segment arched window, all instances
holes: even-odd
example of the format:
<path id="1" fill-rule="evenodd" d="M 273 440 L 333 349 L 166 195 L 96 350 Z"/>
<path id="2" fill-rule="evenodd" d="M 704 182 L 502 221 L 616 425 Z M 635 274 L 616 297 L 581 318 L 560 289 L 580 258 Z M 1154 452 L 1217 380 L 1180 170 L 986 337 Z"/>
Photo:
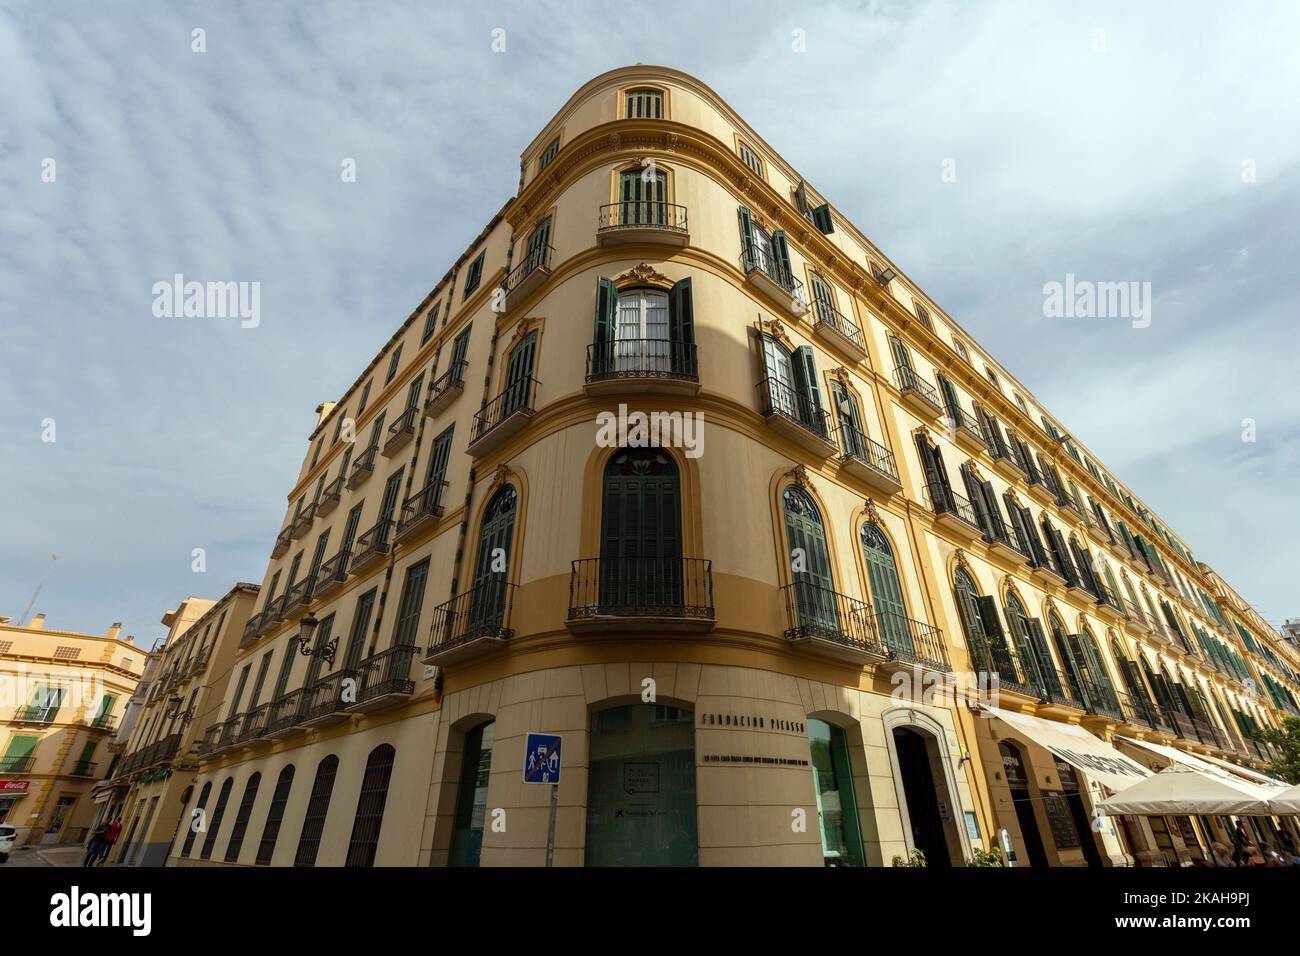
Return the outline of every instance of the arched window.
<path id="1" fill-rule="evenodd" d="M 864 858 L 845 730 L 818 719 L 809 719 L 808 724 L 811 757 L 824 863 L 828 866 L 863 866 Z"/>
<path id="2" fill-rule="evenodd" d="M 196 813 L 191 815 L 190 820 L 184 821 L 188 829 L 181 853 L 181 857 L 189 857 L 198 831 L 197 824 L 203 820 L 203 813 L 210 795 L 212 784 L 209 780 L 203 786 L 195 806 Z"/>
<path id="3" fill-rule="evenodd" d="M 1080 660 L 1081 655 L 1074 654 L 1073 644 L 1060 617 L 1055 612 L 1049 615 L 1049 624 L 1057 651 L 1064 669 L 1064 676 L 1066 684 L 1063 688 L 1070 699 L 1065 702 L 1071 705 L 1082 708 L 1086 707 L 1088 688 L 1086 684 L 1086 672 Z"/>
<path id="4" fill-rule="evenodd" d="M 683 568 L 682 561 L 679 470 L 673 457 L 659 448 L 627 448 L 612 455 L 604 471 L 601 534 L 601 605 L 615 614 L 620 609 L 679 608 L 682 604 Z"/>
<path id="5" fill-rule="evenodd" d="M 494 721 L 487 721 L 466 733 L 458 786 L 448 866 L 477 867 L 480 862 L 492 760 L 495 725 Z"/>
<path id="6" fill-rule="evenodd" d="M 290 764 L 282 769 L 278 777 L 264 826 L 255 862 L 259 865 L 269 865 L 272 859 L 284 813 L 289 798 L 295 771 L 294 766 Z"/>
<path id="7" fill-rule="evenodd" d="M 471 633 L 499 628 L 503 623 L 508 584 L 509 567 L 518 496 L 514 486 L 506 485 L 498 490 L 489 503 L 483 515 L 472 587 L 468 624 Z"/>
<path id="8" fill-rule="evenodd" d="M 1034 685 L 1039 695 L 1044 697 L 1061 696 L 1062 689 L 1041 624 L 1038 620 L 1029 618 L 1021 601 L 1015 592 L 1008 588 L 1005 599 L 1005 610 L 1026 681 Z"/>
<path id="9" fill-rule="evenodd" d="M 857 400 L 851 391 L 840 381 L 832 380 L 830 384 L 831 403 L 834 409 L 839 430 L 841 447 L 845 456 L 856 458 L 879 469 L 887 467 L 880 454 L 869 454 L 866 434 Z"/>
<path id="10" fill-rule="evenodd" d="M 533 375 L 538 332 L 532 331 L 514 347 L 508 356 L 504 387 L 500 400 L 500 410 L 488 419 L 492 424 L 499 423 L 515 411 L 530 407 L 532 398 Z"/>
<path id="11" fill-rule="evenodd" d="M 800 630 L 839 640 L 841 632 L 827 545 L 821 517 L 812 499 L 802 490 L 792 485 L 785 489 L 782 498 L 786 537 L 793 582 L 794 602 Z"/>
<path id="12" fill-rule="evenodd" d="M 201 851 L 200 858 L 205 860 L 210 859 L 233 785 L 233 777 L 228 777 L 221 787 L 213 814 L 208 823 L 207 833 Z"/>
<path id="13" fill-rule="evenodd" d="M 395 748 L 387 743 L 373 749 L 369 756 L 361 788 L 345 864 L 350 867 L 369 867 L 373 865 L 377 849 L 392 769 L 395 758 Z"/>
<path id="14" fill-rule="evenodd" d="M 293 866 L 311 867 L 315 864 L 331 798 L 339 761 L 337 756 L 329 755 L 319 763 L 303 822 Z"/>
<path id="15" fill-rule="evenodd" d="M 261 773 L 254 773 L 247 782 L 245 788 L 235 820 L 224 858 L 225 862 L 233 863 L 237 862 L 259 787 L 261 777 Z"/>
<path id="16" fill-rule="evenodd" d="M 1022 677 L 999 618 L 995 598 L 978 594 L 977 586 L 965 568 L 958 567 L 954 575 L 954 592 L 966 642 L 976 666 L 980 671 L 997 674 L 999 684 L 1010 685 L 1020 691 L 1025 682 Z"/>
<path id="17" fill-rule="evenodd" d="M 867 522 L 861 527 L 860 538 L 868 574 L 870 592 L 879 634 L 885 646 L 897 653 L 911 655 L 914 649 L 911 623 L 908 619 L 894 557 L 888 541 L 881 529 L 873 523 Z"/>

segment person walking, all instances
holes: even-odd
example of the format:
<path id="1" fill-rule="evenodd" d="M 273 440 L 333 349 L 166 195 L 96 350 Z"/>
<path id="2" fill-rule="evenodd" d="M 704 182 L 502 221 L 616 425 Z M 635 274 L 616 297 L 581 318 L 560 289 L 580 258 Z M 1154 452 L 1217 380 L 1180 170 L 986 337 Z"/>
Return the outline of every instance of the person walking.
<path id="1" fill-rule="evenodd" d="M 115 818 L 109 825 L 105 840 L 105 844 L 99 856 L 97 865 L 102 865 L 106 861 L 120 834 L 122 827 L 120 820 Z"/>
<path id="2" fill-rule="evenodd" d="M 92 866 L 107 846 L 106 842 L 110 827 L 109 823 L 105 821 L 96 826 L 88 843 L 85 857 L 83 861 L 83 867 Z"/>

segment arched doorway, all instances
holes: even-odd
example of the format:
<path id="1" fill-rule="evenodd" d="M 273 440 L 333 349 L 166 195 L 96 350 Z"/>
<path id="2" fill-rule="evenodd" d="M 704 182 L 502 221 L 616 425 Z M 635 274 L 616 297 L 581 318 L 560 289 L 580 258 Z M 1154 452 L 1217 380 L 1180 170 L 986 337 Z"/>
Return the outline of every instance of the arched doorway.
<path id="1" fill-rule="evenodd" d="M 694 719 L 692 710 L 667 705 L 636 703 L 596 711 L 591 714 L 585 854 L 586 866 L 634 866 L 659 867 L 698 865 L 698 834 L 695 773 Z"/>
<path id="2" fill-rule="evenodd" d="M 617 451 L 610 459 L 604 473 L 601 530 L 601 604 L 608 608 L 637 608 L 656 609 L 679 608 L 682 603 L 682 570 L 680 482 L 678 468 L 672 456 L 658 448 L 630 448 Z"/>
<path id="3" fill-rule="evenodd" d="M 483 835 L 487 811 L 487 797 L 491 770 L 495 725 L 492 719 L 471 728 L 465 735 L 460 772 L 457 783 L 457 793 L 448 865 L 455 867 L 476 867 L 480 865 Z"/>
<path id="4" fill-rule="evenodd" d="M 514 486 L 506 485 L 499 489 L 489 503 L 483 515 L 473 580 L 468 625 L 470 633 L 499 627 L 503 620 L 510 559 L 518 496 Z"/>
<path id="5" fill-rule="evenodd" d="M 1005 740 L 999 743 L 999 752 L 1002 759 L 1003 774 L 1008 786 L 1028 864 L 1033 867 L 1047 867 L 1049 863 L 1035 814 L 1028 765 L 1021 749 Z"/>
<path id="6" fill-rule="evenodd" d="M 809 741 L 823 857 L 826 866 L 861 866 L 865 864 L 846 735 L 843 729 L 820 719 L 810 718 L 808 722 Z"/>
<path id="7" fill-rule="evenodd" d="M 826 634 L 835 639 L 839 638 L 840 630 L 828 550 L 821 516 L 812 499 L 801 489 L 790 485 L 783 494 L 782 503 L 799 626 L 803 630 Z"/>
<path id="8" fill-rule="evenodd" d="M 912 846 L 923 853 L 930 868 L 949 868 L 952 864 L 945 825 L 952 820 L 952 803 L 939 762 L 937 742 L 933 736 L 915 727 L 894 727 L 892 734 L 905 801 Z"/>
<path id="9" fill-rule="evenodd" d="M 874 613 L 881 639 L 888 649 L 904 655 L 911 655 L 915 650 L 894 556 L 887 538 L 876 524 L 867 521 L 861 528 L 860 536 Z"/>

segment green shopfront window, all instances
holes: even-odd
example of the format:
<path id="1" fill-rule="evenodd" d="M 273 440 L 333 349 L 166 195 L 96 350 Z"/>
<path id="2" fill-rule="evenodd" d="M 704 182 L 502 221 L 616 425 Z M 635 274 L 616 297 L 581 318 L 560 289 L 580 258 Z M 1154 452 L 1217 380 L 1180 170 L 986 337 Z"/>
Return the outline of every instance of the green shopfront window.
<path id="1" fill-rule="evenodd" d="M 488 789 L 491 768 L 495 723 L 490 721 L 475 728 L 466 734 L 450 851 L 449 866 L 479 867 L 487 806 Z"/>
<path id="2" fill-rule="evenodd" d="M 815 718 L 808 721 L 813 772 L 824 861 L 826 866 L 862 866 L 864 861 L 845 732 L 841 729 Z"/>
<path id="3" fill-rule="evenodd" d="M 663 705 L 639 703 L 598 711 L 591 715 L 585 860 L 586 866 L 698 866 L 698 838 L 695 769 L 694 720 L 692 711 Z"/>

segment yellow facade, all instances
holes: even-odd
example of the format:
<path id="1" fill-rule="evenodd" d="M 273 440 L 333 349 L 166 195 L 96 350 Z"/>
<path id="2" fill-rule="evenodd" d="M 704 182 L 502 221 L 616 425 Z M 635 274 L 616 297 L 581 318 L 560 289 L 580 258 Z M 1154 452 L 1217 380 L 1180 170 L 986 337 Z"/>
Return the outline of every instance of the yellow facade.
<path id="1" fill-rule="evenodd" d="M 998 706 L 1085 727 L 1101 738 L 1146 737 L 1259 766 L 1266 753 L 1240 733 L 1250 722 L 1273 725 L 1293 707 L 1298 656 L 1041 408 L 1026 389 L 700 81 L 671 69 L 636 66 L 601 75 L 579 90 L 522 152 L 519 190 L 338 401 L 322 404 L 253 615 L 239 638 L 220 710 L 201 730 L 190 811 L 203 827 L 177 835 L 171 862 L 283 865 L 543 865 L 547 856 L 551 787 L 523 782 L 529 732 L 564 735 L 552 854 L 555 864 L 886 865 L 921 848 L 934 865 L 966 863 L 1003 831 L 1024 847 L 1002 758 L 1005 728 L 941 688 L 1000 672 Z M 1161 834 L 1107 826 L 1073 846 L 1061 808 L 1092 814 L 1090 787 L 1073 798 L 1046 750 L 1019 742 L 1048 864 L 1163 862 Z M 605 417 L 668 416 L 676 440 L 654 451 L 617 447 Z"/>
<path id="2" fill-rule="evenodd" d="M 46 628 L 43 613 L 24 626 L 0 618 L 0 686 L 4 687 L 0 710 L 0 821 L 17 828 L 15 846 L 75 843 L 84 838 L 95 812 L 90 789 L 109 772 L 112 758 L 108 744 L 126 714 L 128 702 L 144 668 L 145 651 L 119 636 L 121 625 L 114 624 L 105 635 L 90 635 Z"/>

